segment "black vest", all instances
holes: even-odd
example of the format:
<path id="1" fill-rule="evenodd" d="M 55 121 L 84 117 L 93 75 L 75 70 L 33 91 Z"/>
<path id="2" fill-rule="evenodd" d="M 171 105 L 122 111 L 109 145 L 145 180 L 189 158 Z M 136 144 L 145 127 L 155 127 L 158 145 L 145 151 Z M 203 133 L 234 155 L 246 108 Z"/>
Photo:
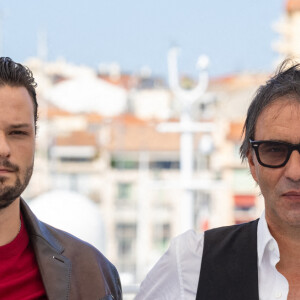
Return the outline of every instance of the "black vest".
<path id="1" fill-rule="evenodd" d="M 259 300 L 258 285 L 257 252 L 257 229 L 258 219 L 249 223 L 225 227 L 218 228 L 206 231 L 204 235 L 204 244 L 202 261 L 196 300 Z"/>

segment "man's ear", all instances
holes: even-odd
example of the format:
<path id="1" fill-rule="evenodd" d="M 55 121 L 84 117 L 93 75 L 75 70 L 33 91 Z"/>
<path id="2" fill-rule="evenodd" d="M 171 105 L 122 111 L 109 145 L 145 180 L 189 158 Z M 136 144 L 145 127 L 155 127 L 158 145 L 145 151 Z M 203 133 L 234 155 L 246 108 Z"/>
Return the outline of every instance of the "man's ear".
<path id="1" fill-rule="evenodd" d="M 249 150 L 247 154 L 248 163 L 249 165 L 250 171 L 254 180 L 258 183 L 257 175 L 256 170 L 256 166 L 258 162 L 257 161 L 253 151 L 251 150 Z"/>

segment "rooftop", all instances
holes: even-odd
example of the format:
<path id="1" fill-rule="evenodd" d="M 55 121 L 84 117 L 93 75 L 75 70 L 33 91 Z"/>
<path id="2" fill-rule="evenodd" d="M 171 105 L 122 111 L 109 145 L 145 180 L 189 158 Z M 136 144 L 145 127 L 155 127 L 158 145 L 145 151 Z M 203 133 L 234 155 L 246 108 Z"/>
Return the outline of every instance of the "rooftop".
<path id="1" fill-rule="evenodd" d="M 300 11 L 300 0 L 287 0 L 286 3 L 286 11 L 289 13 L 297 11 Z"/>

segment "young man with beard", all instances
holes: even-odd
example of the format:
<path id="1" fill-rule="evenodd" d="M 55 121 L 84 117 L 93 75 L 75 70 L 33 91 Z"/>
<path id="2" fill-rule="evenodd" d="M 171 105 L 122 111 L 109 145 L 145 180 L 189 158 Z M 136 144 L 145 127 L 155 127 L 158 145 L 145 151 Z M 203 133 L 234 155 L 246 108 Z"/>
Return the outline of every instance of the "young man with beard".
<path id="1" fill-rule="evenodd" d="M 84 299 L 88 300 L 99 299 L 105 300 L 114 299 L 122 299 L 121 287 L 117 270 L 97 249 L 69 234 L 49 226 L 38 220 L 20 196 L 28 184 L 33 171 L 37 117 L 36 84 L 30 70 L 8 58 L 1 57 L 0 62 L 0 279 L 0 298 L 5 300 L 28 299 Z"/>
<path id="2" fill-rule="evenodd" d="M 259 186 L 265 202 L 265 209 L 260 218 L 249 223 L 212 229 L 200 234 L 190 231 L 174 239 L 170 248 L 150 272 L 142 284 L 136 300 L 161 300 L 165 299 L 190 300 L 275 300 L 300 300 L 300 294 L 300 64 L 289 65 L 290 61 L 285 61 L 274 76 L 259 88 L 248 110 L 244 128 L 244 138 L 240 151 L 242 159 L 247 159 L 252 177 Z"/>

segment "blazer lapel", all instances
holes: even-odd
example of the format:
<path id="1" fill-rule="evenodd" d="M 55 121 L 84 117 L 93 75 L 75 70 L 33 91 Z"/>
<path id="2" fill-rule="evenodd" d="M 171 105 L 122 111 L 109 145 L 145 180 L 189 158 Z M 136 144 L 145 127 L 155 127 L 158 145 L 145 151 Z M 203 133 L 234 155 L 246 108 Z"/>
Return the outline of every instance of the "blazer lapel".
<path id="1" fill-rule="evenodd" d="M 64 249 L 54 238 L 43 223 L 39 221 L 31 211 L 25 202 L 21 198 L 21 208 L 30 238 L 36 257 L 40 272 L 46 292 L 47 296 L 49 300 L 64 300 L 68 299 L 70 291 L 70 284 L 71 264 L 70 260 L 62 255 Z"/>
<path id="2" fill-rule="evenodd" d="M 69 260 L 65 257 L 59 253 L 48 244 L 48 242 L 38 237 L 34 237 L 32 240 L 39 268 L 47 295 L 48 299 L 59 300 L 68 299 L 69 292 L 70 288 L 70 282 L 71 264 Z"/>

